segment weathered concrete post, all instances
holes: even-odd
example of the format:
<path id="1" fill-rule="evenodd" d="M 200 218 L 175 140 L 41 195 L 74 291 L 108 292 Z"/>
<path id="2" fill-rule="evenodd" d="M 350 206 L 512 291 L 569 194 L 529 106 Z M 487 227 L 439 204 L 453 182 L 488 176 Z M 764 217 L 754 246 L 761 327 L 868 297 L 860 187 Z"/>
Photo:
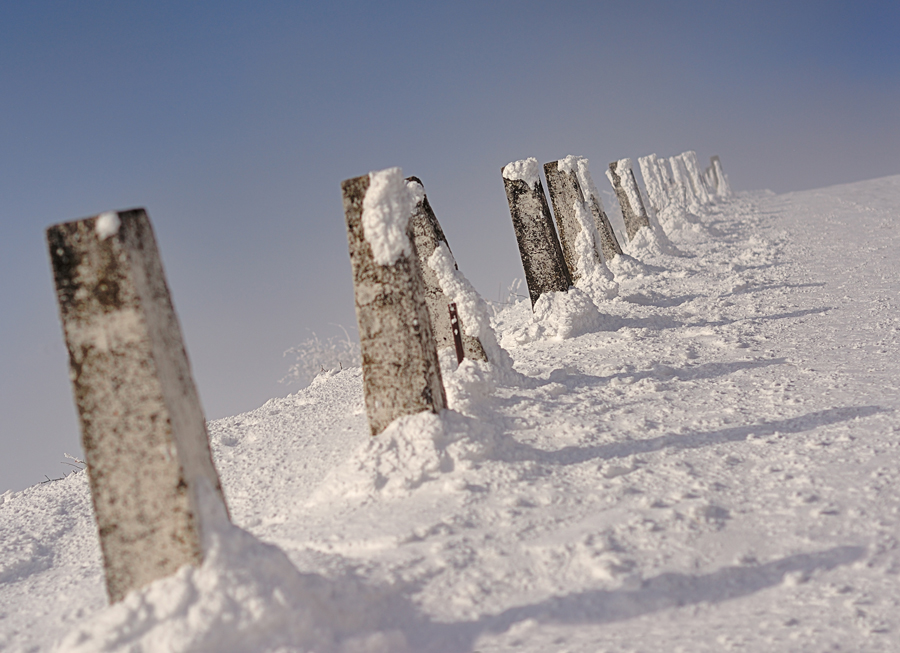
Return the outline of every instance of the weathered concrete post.
<path id="1" fill-rule="evenodd" d="M 626 158 L 621 160 L 610 163 L 606 174 L 611 182 L 620 205 L 629 241 L 633 239 L 641 227 L 651 227 L 632 169 L 631 159 Z"/>
<path id="2" fill-rule="evenodd" d="M 731 196 L 732 192 L 727 177 L 722 168 L 720 159 L 718 155 L 711 156 L 711 166 L 715 182 L 715 192 L 718 197 L 726 198 Z"/>
<path id="3" fill-rule="evenodd" d="M 130 591 L 173 573 L 184 564 L 199 564 L 203 557 L 204 532 L 226 513 L 219 479 L 211 458 L 204 416 L 198 398 L 149 219 L 142 208 L 51 226 L 47 235 L 62 323 L 69 355 L 70 374 L 79 416 L 93 504 L 103 553 L 107 592 L 112 603 L 120 600 Z"/>
<path id="4" fill-rule="evenodd" d="M 536 159 L 530 158 L 508 164 L 501 169 L 503 180 L 531 300 L 533 306 L 542 294 L 553 291 L 567 291 L 572 282 L 553 223 L 549 207 L 540 178 L 539 165 Z"/>
<path id="5" fill-rule="evenodd" d="M 416 177 L 408 177 L 406 182 L 416 202 L 411 219 L 414 236 L 414 242 L 423 276 L 425 288 L 425 299 L 431 319 L 435 339 L 438 350 L 455 347 L 454 337 L 447 307 L 450 302 L 443 291 L 436 273 L 428 264 L 428 260 L 440 242 L 449 245 L 425 193 L 423 183 Z M 467 334 L 461 328 L 464 356 L 476 360 L 487 360 L 486 354 L 478 338 Z"/>
<path id="6" fill-rule="evenodd" d="M 426 304 L 423 274 L 416 251 L 411 216 L 416 203 L 399 168 L 391 168 L 341 182 L 353 278 L 356 310 L 359 328 L 366 409 L 372 435 L 380 434 L 395 418 L 428 410 L 437 413 L 446 407 L 446 398 L 442 382 L 430 315 Z"/>

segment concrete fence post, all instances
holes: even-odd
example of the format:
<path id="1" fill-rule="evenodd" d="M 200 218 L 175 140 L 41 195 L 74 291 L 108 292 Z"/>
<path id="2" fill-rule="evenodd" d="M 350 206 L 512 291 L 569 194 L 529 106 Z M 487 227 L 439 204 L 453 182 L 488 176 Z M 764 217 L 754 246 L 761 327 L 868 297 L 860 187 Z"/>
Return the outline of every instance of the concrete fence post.
<path id="1" fill-rule="evenodd" d="M 652 207 L 657 214 L 661 212 L 668 205 L 668 196 L 666 190 L 666 185 L 660 170 L 660 162 L 656 154 L 654 153 L 638 159 L 641 172 L 647 192 L 649 201 Z"/>
<path id="2" fill-rule="evenodd" d="M 657 158 L 657 163 L 659 176 L 663 186 L 666 198 L 666 203 L 667 205 L 675 200 L 677 194 L 675 190 L 675 186 L 668 158 L 666 157 Z"/>
<path id="3" fill-rule="evenodd" d="M 699 211 L 699 204 L 698 199 L 694 193 L 690 182 L 688 172 L 684 161 L 681 155 L 677 155 L 669 158 L 670 167 L 672 172 L 673 186 L 676 201 L 684 207 L 693 211 Z"/>
<path id="4" fill-rule="evenodd" d="M 715 182 L 715 192 L 718 197 L 725 198 L 730 197 L 732 193 L 727 177 L 722 168 L 720 159 L 718 155 L 711 156 L 711 166 Z"/>
<path id="5" fill-rule="evenodd" d="M 103 556 L 107 590 L 111 603 L 121 600 L 128 592 L 175 573 L 182 565 L 202 562 L 204 534 L 226 511 L 219 480 L 210 453 L 206 426 L 149 219 L 142 208 L 55 225 L 46 230 L 61 318 L 69 357 L 70 373 L 79 417 L 93 503 Z"/>
<path id="6" fill-rule="evenodd" d="M 642 200 L 632 169 L 631 159 L 627 158 L 609 164 L 607 175 L 614 188 L 615 193 L 620 205 L 629 241 L 633 240 L 640 227 L 650 227 L 649 219 Z"/>
<path id="7" fill-rule="evenodd" d="M 564 257 L 574 283 L 581 279 L 584 269 L 591 270 L 617 255 L 622 253 L 602 206 L 598 193 L 590 176 L 587 158 L 570 155 L 563 159 L 544 164 L 544 170 L 558 228 Z M 579 246 L 579 238 L 583 238 L 582 247 Z M 582 257 L 588 257 L 589 261 L 582 261 Z"/>
<path id="8" fill-rule="evenodd" d="M 425 289 L 425 299 L 431 319 L 435 339 L 438 350 L 455 347 L 452 326 L 447 308 L 450 302 L 443 291 L 436 273 L 427 262 L 440 243 L 446 244 L 449 252 L 449 245 L 440 225 L 425 193 L 423 183 L 416 177 L 408 177 L 406 182 L 416 202 L 411 219 L 414 236 L 414 243 L 423 277 Z M 487 361 L 487 357 L 481 344 L 477 337 L 466 334 L 463 327 L 461 331 L 464 355 L 470 359 Z"/>
<path id="9" fill-rule="evenodd" d="M 554 226 L 540 177 L 539 165 L 536 159 L 531 158 L 509 163 L 501 169 L 512 220 L 533 308 L 541 294 L 553 291 L 567 291 L 572 282 Z"/>
<path id="10" fill-rule="evenodd" d="M 695 151 L 686 151 L 681 156 L 685 164 L 690 182 L 695 195 L 701 204 L 708 204 L 712 202 L 712 197 L 701 172 L 699 162 Z"/>
<path id="11" fill-rule="evenodd" d="M 346 180 L 341 184 L 354 286 L 355 304 L 360 336 L 365 402 L 371 434 L 378 435 L 396 418 L 425 411 L 440 412 L 447 404 L 438 362 L 437 350 L 428 309 L 422 269 L 416 251 L 411 217 L 416 202 L 399 168 L 391 168 Z"/>
<path id="12" fill-rule="evenodd" d="M 551 161 L 543 166 L 558 231 L 560 243 L 567 268 L 574 284 L 581 278 L 578 262 L 578 254 L 575 241 L 582 228 L 575 214 L 576 204 L 584 206 L 584 198 L 575 173 L 561 170 L 558 161 Z M 592 255 L 599 261 L 599 252 L 593 247 Z"/>

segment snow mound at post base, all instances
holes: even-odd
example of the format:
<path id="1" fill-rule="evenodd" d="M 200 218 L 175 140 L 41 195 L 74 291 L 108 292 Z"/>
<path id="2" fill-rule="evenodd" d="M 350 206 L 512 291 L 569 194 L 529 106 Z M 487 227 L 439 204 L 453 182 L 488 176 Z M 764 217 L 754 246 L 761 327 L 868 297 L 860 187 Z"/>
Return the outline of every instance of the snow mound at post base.
<path id="1" fill-rule="evenodd" d="M 206 558 L 200 567 L 185 565 L 175 574 L 128 594 L 125 599 L 106 608 L 69 633 L 55 648 L 56 653 L 198 653 L 295 652 L 342 653 L 382 653 L 407 651 L 405 637 L 398 631 L 378 632 L 379 607 L 387 601 L 352 577 L 332 581 L 315 574 L 300 574 L 282 550 L 229 523 L 223 513 L 206 539 Z"/>
<path id="2" fill-rule="evenodd" d="M 501 345 L 512 348 L 520 345 L 539 340 L 562 340 L 575 337 L 595 331 L 615 328 L 608 317 L 600 313 L 589 295 L 579 288 L 573 287 L 565 292 L 549 292 L 541 295 L 535 305 L 529 319 L 525 302 L 516 307 L 522 314 L 517 323 L 502 334 Z"/>
<path id="3" fill-rule="evenodd" d="M 455 485 L 454 473 L 468 469 L 473 463 L 485 459 L 492 448 L 493 430 L 486 425 L 481 425 L 453 411 L 444 411 L 439 415 L 429 412 L 402 417 L 392 422 L 384 432 L 371 438 L 346 461 L 332 472 L 313 497 L 311 503 L 326 503 L 332 500 L 394 498 L 405 496 L 429 481 L 445 480 L 442 489 L 452 490 Z"/>

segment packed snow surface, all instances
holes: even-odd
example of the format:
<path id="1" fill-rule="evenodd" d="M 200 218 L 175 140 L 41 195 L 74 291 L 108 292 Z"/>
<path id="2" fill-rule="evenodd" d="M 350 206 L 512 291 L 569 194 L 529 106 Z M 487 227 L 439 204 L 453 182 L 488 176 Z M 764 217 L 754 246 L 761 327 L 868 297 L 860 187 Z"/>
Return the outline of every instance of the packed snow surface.
<path id="1" fill-rule="evenodd" d="M 380 265 L 391 265 L 402 255 L 408 255 L 412 252 L 407 232 L 409 220 L 416 203 L 416 195 L 409 186 L 421 186 L 417 184 L 407 184 L 400 167 L 395 167 L 369 173 L 370 182 L 363 201 L 362 223 L 364 235 L 372 250 L 375 262 Z"/>
<path id="2" fill-rule="evenodd" d="M 494 652 L 541 652 L 900 651 L 900 430 L 897 368 L 900 364 L 900 176 L 780 196 L 755 192 L 703 207 L 696 229 L 670 233 L 682 256 L 638 248 L 612 265 L 620 295 L 594 306 L 584 293 L 550 297 L 536 319 L 527 302 L 495 309 L 493 327 L 521 376 L 502 379 L 485 363 L 441 358 L 451 410 L 403 417 L 374 439 L 367 434 L 359 368 L 321 375 L 299 393 L 271 400 L 253 412 L 209 423 L 211 445 L 235 525 L 221 519 L 208 538 L 206 559 L 106 607 L 101 561 L 85 472 L 0 497 L 0 651 L 23 651 Z"/>
<path id="3" fill-rule="evenodd" d="M 540 165 L 535 157 L 525 159 L 509 163 L 502 170 L 502 176 L 506 179 L 524 181 L 531 188 L 540 183 Z"/>

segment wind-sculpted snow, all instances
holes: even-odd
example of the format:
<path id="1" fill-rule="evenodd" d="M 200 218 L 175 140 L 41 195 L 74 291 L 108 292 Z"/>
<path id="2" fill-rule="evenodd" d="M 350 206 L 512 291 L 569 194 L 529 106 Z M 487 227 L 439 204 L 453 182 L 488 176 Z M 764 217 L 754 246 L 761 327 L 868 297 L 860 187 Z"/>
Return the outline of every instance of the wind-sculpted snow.
<path id="1" fill-rule="evenodd" d="M 211 446 L 236 526 L 221 523 L 205 559 L 106 608 L 101 563 L 84 472 L 0 498 L 0 651 L 315 651 L 336 652 L 663 651 L 896 651 L 900 626 L 900 513 L 897 367 L 899 359 L 900 176 L 860 183 L 788 195 L 746 194 L 702 207 L 695 228 L 669 233 L 680 256 L 646 244 L 609 264 L 620 290 L 613 300 L 562 292 L 534 314 L 527 300 L 496 310 L 490 326 L 513 360 L 517 382 L 508 382 L 487 362 L 440 358 L 450 410 L 401 418 L 375 439 L 367 433 L 359 368 L 321 374 L 305 389 L 244 414 L 209 423 Z"/>

